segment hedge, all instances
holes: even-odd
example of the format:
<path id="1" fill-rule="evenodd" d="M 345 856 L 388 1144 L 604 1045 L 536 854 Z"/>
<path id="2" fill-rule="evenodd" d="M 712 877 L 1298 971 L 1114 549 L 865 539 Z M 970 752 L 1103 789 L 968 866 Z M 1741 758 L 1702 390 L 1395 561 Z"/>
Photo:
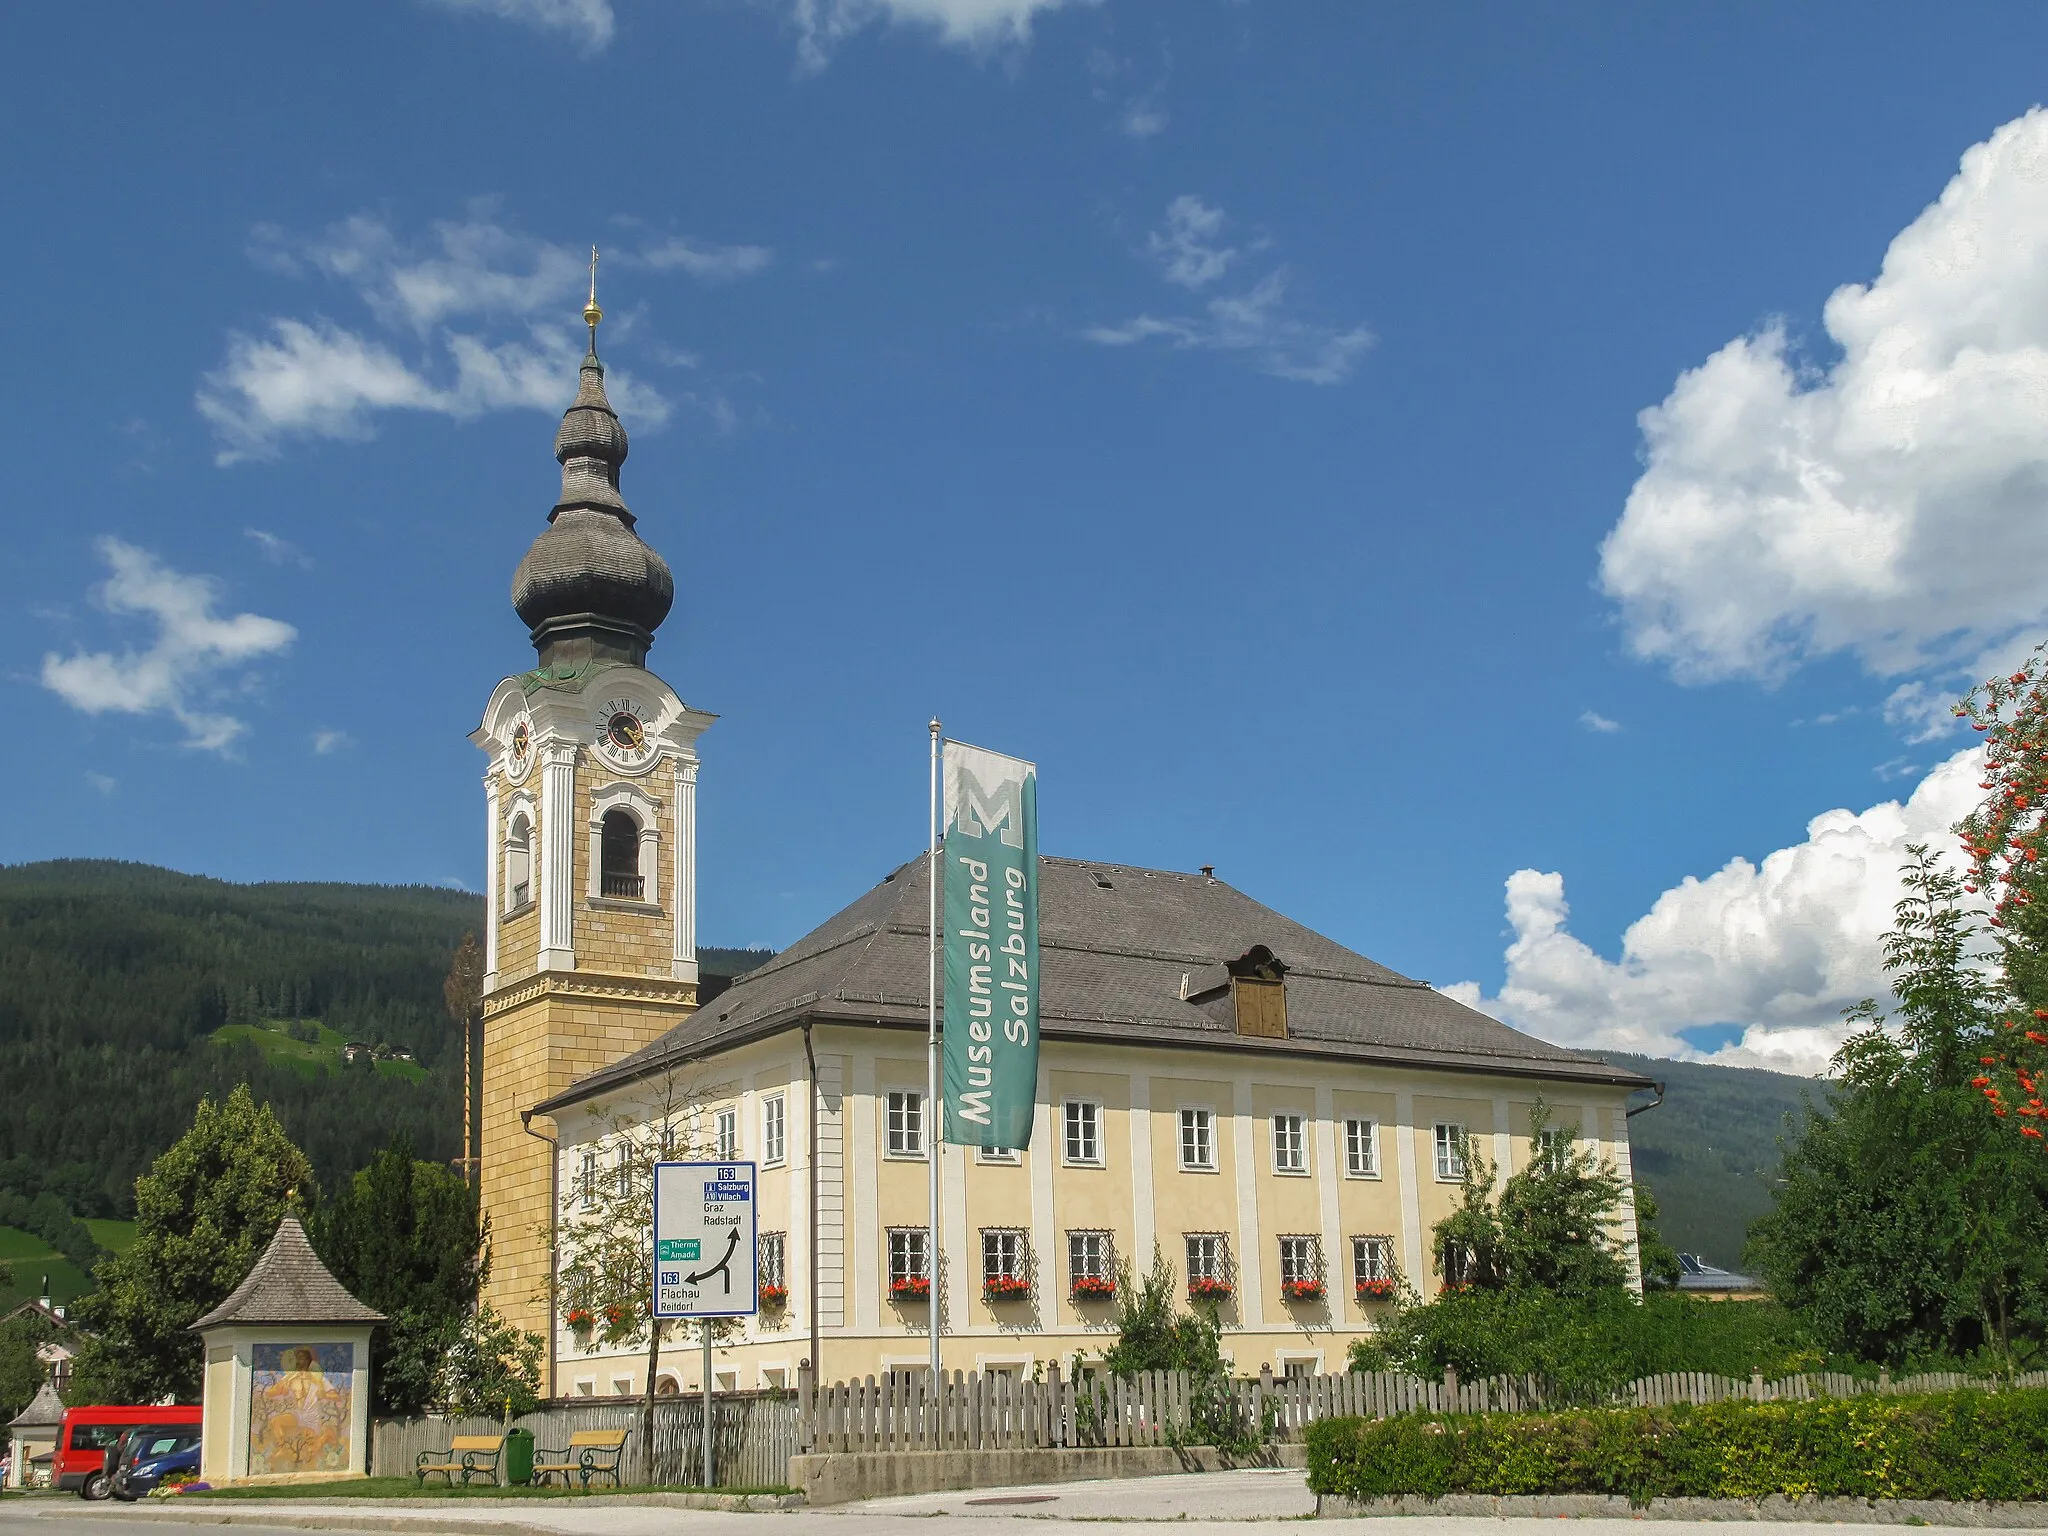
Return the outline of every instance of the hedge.
<path id="1" fill-rule="evenodd" d="M 1967 1391 L 1925 1396 L 1869 1396 L 1758 1404 L 1745 1402 L 1510 1415 L 1408 1414 L 1386 1419 L 1336 1418 L 1311 1425 L 1307 1438 L 1310 1489 L 1319 1494 L 1361 1499 L 1399 1495 L 1588 1493 L 1625 1496 L 1638 1505 L 1656 1497 L 1759 1498 L 1772 1495 L 1949 1500 L 2048 1499 L 2048 1390 L 2018 1390 L 1995 1394 Z"/>

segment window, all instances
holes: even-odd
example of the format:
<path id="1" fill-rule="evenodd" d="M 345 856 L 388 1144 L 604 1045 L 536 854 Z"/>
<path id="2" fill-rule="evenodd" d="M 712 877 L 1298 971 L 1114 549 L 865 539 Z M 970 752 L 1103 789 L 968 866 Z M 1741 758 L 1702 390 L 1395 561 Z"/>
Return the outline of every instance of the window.
<path id="1" fill-rule="evenodd" d="M 977 1159 L 980 1163 L 1013 1166 L 1021 1163 L 1020 1154 L 1016 1148 L 982 1147 L 977 1150 Z"/>
<path id="2" fill-rule="evenodd" d="M 1459 1244 L 1447 1244 L 1439 1251 L 1439 1269 L 1443 1286 L 1447 1288 L 1459 1287 L 1469 1283 L 1472 1267 L 1472 1256 L 1469 1249 Z"/>
<path id="3" fill-rule="evenodd" d="M 598 1176 L 597 1167 L 597 1153 L 593 1150 L 585 1150 L 582 1155 L 579 1185 L 581 1209 L 587 1212 L 596 1209 Z"/>
<path id="4" fill-rule="evenodd" d="M 1103 1231 L 1073 1231 L 1068 1234 L 1069 1268 L 1070 1285 L 1082 1281 L 1109 1281 L 1113 1279 L 1113 1254 L 1110 1233 Z"/>
<path id="5" fill-rule="evenodd" d="M 1351 1239 L 1354 1286 L 1362 1289 L 1379 1282 L 1392 1282 L 1392 1238 L 1385 1236 L 1360 1236 Z"/>
<path id="6" fill-rule="evenodd" d="M 1439 1122 L 1434 1125 L 1435 1177 L 1439 1182 L 1463 1183 L 1466 1173 L 1466 1130 L 1462 1124 Z"/>
<path id="7" fill-rule="evenodd" d="M 506 893 L 505 904 L 508 913 L 524 907 L 532 901 L 532 831 L 530 819 L 521 811 L 513 816 L 507 832 L 505 866 Z"/>
<path id="8" fill-rule="evenodd" d="M 892 1156 L 921 1158 L 924 1154 L 924 1095 L 914 1091 L 891 1091 L 887 1097 L 887 1153 Z"/>
<path id="9" fill-rule="evenodd" d="M 1349 1118 L 1345 1123 L 1347 1176 L 1356 1177 L 1377 1177 L 1379 1173 L 1376 1121 L 1364 1118 Z"/>
<path id="10" fill-rule="evenodd" d="M 1182 1108 L 1179 1113 L 1180 1141 L 1180 1165 L 1185 1170 L 1215 1170 L 1214 1119 L 1212 1110 L 1200 1108 Z"/>
<path id="11" fill-rule="evenodd" d="M 644 882 L 639 862 L 641 827 L 631 812 L 615 807 L 604 814 L 601 825 L 601 849 L 602 871 L 600 894 L 609 899 L 642 900 Z"/>
<path id="12" fill-rule="evenodd" d="M 757 1259 L 758 1283 L 761 1288 L 786 1289 L 786 1238 L 783 1232 L 767 1232 L 760 1235 L 758 1242 Z"/>
<path id="13" fill-rule="evenodd" d="M 1227 1283 L 1228 1254 L 1226 1238 L 1220 1234 L 1188 1234 L 1185 1239 L 1188 1277 L 1191 1284 L 1198 1282 Z"/>
<path id="14" fill-rule="evenodd" d="M 631 1143 L 622 1140 L 615 1152 L 615 1185 L 617 1196 L 622 1200 L 629 1199 L 632 1194 L 633 1176 Z"/>
<path id="15" fill-rule="evenodd" d="M 1547 1172 L 1558 1173 L 1568 1168 L 1576 1151 L 1576 1141 L 1570 1129 L 1559 1127 L 1546 1127 L 1537 1138 L 1534 1161 Z"/>
<path id="16" fill-rule="evenodd" d="M 1275 1172 L 1298 1173 L 1305 1171 L 1305 1137 L 1303 1116 L 1291 1113 L 1274 1114 L 1272 1122 Z"/>
<path id="17" fill-rule="evenodd" d="M 769 1166 L 781 1164 L 785 1159 L 786 1103 L 785 1097 L 779 1094 L 767 1098 L 763 1101 L 762 1118 L 762 1162 Z"/>
<path id="18" fill-rule="evenodd" d="M 1081 1100 L 1068 1100 L 1064 1107 L 1064 1142 L 1065 1160 L 1070 1164 L 1098 1165 L 1102 1162 L 1101 1129 L 1102 1106 L 1096 1102 Z"/>
<path id="19" fill-rule="evenodd" d="M 922 1228 L 892 1229 L 888 1232 L 888 1250 L 889 1276 L 892 1287 L 899 1282 L 928 1279 L 927 1254 L 927 1230 Z"/>
<path id="20" fill-rule="evenodd" d="M 738 1157 L 738 1109 L 731 1107 L 716 1110 L 715 1120 L 714 1155 L 718 1161 L 732 1161 Z"/>
<path id="21" fill-rule="evenodd" d="M 1314 1284 L 1319 1286 L 1322 1279 L 1322 1265 L 1319 1239 L 1312 1236 L 1282 1236 L 1279 1240 L 1279 1252 L 1282 1284 L 1284 1288 Z"/>
<path id="22" fill-rule="evenodd" d="M 1026 1236 L 1022 1231 L 1002 1229 L 984 1229 L 982 1233 L 982 1265 L 984 1282 L 1022 1280 L 1027 1278 L 1026 1253 Z"/>

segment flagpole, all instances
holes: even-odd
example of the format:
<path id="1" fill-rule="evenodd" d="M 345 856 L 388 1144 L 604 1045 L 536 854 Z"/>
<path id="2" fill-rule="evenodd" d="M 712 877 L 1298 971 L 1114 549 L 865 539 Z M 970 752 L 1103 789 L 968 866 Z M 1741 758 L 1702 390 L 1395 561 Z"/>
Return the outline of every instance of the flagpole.
<path id="1" fill-rule="evenodd" d="M 928 856 L 928 1093 L 926 1103 L 926 1140 L 928 1159 L 928 1193 L 927 1266 L 930 1288 L 928 1303 L 931 1383 L 934 1403 L 938 1398 L 942 1377 L 940 1341 L 941 1311 L 940 1233 L 941 1219 L 940 1157 L 942 1142 L 938 1005 L 938 934 L 940 907 L 938 846 L 940 832 L 942 724 L 936 716 L 930 722 L 930 803 Z"/>

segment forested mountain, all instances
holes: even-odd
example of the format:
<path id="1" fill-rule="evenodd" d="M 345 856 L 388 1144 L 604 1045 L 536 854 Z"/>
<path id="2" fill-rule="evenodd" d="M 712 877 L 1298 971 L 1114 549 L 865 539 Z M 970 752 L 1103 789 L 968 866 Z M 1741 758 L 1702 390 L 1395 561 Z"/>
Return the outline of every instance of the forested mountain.
<path id="1" fill-rule="evenodd" d="M 481 897 L 437 888 L 278 883 L 242 885 L 131 863 L 66 860 L 0 869 L 0 1193 L 57 1193 L 77 1217 L 125 1217 L 136 1175 L 190 1125 L 196 1100 L 246 1082 L 272 1106 L 327 1188 L 362 1166 L 397 1133 L 409 1134 L 422 1158 L 445 1160 L 460 1153 L 459 1034 L 446 1015 L 441 990 L 455 945 L 484 921 Z M 407 1050 L 419 1069 L 380 1070 L 398 1063 L 340 1065 L 338 1053 L 293 1049 L 293 1023 L 306 1041 L 340 1036 Z M 743 970 L 766 955 L 707 950 L 707 964 Z"/>
<path id="2" fill-rule="evenodd" d="M 1797 1134 L 1803 1103 L 1826 1104 L 1828 1083 L 1764 1070 L 1678 1062 L 1607 1050 L 1600 1056 L 1667 1085 L 1663 1104 L 1629 1121 L 1635 1176 L 1650 1187 L 1661 1206 L 1660 1229 L 1671 1245 L 1726 1268 L 1740 1269 L 1748 1224 L 1769 1207 L 1781 1160 L 1779 1137 Z M 1649 1103 L 1647 1093 L 1634 1102 Z"/>

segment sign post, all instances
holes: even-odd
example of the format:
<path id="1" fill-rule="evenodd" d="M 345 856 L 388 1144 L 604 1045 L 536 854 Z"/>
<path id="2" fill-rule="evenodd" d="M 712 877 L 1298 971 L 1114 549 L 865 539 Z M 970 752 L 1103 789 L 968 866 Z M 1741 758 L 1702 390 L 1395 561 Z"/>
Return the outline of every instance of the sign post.
<path id="1" fill-rule="evenodd" d="M 703 1373 L 702 1486 L 712 1486 L 712 1327 L 716 1318 L 754 1315 L 758 1310 L 756 1168 L 752 1162 L 664 1162 L 656 1166 L 653 1209 L 654 1278 L 653 1316 L 658 1319 L 697 1318 L 703 1329 Z"/>

